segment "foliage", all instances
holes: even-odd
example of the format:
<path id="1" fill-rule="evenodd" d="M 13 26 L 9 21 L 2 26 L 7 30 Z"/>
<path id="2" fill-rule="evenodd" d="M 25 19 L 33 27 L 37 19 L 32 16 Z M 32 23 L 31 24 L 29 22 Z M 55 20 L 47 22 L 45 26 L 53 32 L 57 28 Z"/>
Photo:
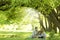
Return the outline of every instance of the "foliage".
<path id="1" fill-rule="evenodd" d="M 3 11 L 10 9 L 11 5 L 11 0 L 0 0 L 0 10 L 4 10 Z"/>
<path id="2" fill-rule="evenodd" d="M 21 7 L 25 6 L 23 7 L 29 7 L 34 8 L 40 11 L 45 14 L 47 14 L 51 13 L 52 9 L 57 7 L 60 3 L 60 1 L 58 0 L 59 1 L 55 0 L 49 0 L 51 1 L 47 0 L 0 0 L 0 10 L 4 12 L 5 11 L 9 11 L 5 14 L 8 14 L 8 18 L 7 18 L 9 22 L 10 18 L 11 20 L 20 19 L 18 18 L 21 17 L 22 15 L 21 16 L 22 12 L 21 14 L 20 12 L 20 17 L 19 14 L 18 12 L 18 14 L 14 12 L 16 11 L 14 10 L 18 11 L 18 8 L 15 7 L 19 7 L 17 6 Z M 3 20 L 5 19 L 0 19 Z"/>
<path id="3" fill-rule="evenodd" d="M 49 20 L 51 22 L 51 24 L 53 24 L 59 27 L 58 28 L 60 29 L 60 25 L 59 26 L 60 23 L 58 18 L 58 13 L 56 13 L 54 9 L 58 10 L 58 9 L 56 9 L 60 5 L 60 0 L 0 0 L 0 19 L 1 21 L 0 21 L 0 24 L 11 24 L 11 23 L 20 23 L 26 15 L 26 13 L 24 7 L 29 7 L 37 10 L 37 11 L 41 12 L 41 14 L 43 14 L 44 15 L 44 17 L 47 17 L 46 25 L 47 24 L 47 20 L 49 24 Z M 30 23 L 30 21 L 28 22 L 29 19 L 28 19 L 27 22 L 24 22 L 24 23 Z M 43 21 L 42 21 L 42 25 L 43 25 Z M 36 22 L 36 21 L 33 21 L 33 22 Z M 34 24 L 34 23 L 31 23 Z M 59 23 L 57 24 L 57 23 Z M 40 19 L 39 19 L 40 20 Z M 42 20 L 43 20 L 43 19 Z M 55 21 L 54 20 L 55 20 Z M 41 24 L 40 24 L 41 25 Z M 53 26 L 54 27 L 54 26 Z M 53 28 L 52 28 L 53 29 Z M 54 30 L 55 30 L 55 29 Z"/>

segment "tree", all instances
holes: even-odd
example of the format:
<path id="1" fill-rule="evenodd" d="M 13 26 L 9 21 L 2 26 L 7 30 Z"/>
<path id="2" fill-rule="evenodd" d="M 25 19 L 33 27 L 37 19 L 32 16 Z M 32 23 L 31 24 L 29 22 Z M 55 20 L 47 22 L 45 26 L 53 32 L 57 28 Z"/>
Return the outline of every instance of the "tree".
<path id="1" fill-rule="evenodd" d="M 57 26 L 59 28 L 60 31 L 60 25 L 59 25 L 60 24 L 59 18 L 58 18 L 59 16 L 58 15 L 60 14 L 58 13 L 59 9 L 58 9 L 59 7 L 58 7 L 60 5 L 60 0 L 6 0 L 4 1 L 4 0 L 2 0 L 0 1 L 0 9 L 3 12 L 7 11 L 6 14 L 8 14 L 7 20 L 9 21 L 13 20 L 14 21 L 18 22 L 19 19 L 21 17 L 22 18 L 22 16 L 24 17 L 25 14 L 23 13 L 24 15 L 22 15 L 22 13 L 19 12 L 17 14 L 16 11 L 19 11 L 17 7 L 20 7 L 19 9 L 22 7 L 30 7 L 35 9 L 38 10 L 39 12 L 41 12 L 42 15 L 44 15 L 44 17 L 46 19 L 47 18 L 47 20 L 45 20 L 45 25 L 47 25 L 47 21 L 48 21 L 49 24 L 48 25 L 49 25 L 49 28 L 47 28 L 47 26 L 46 27 L 45 29 L 49 29 L 51 31 L 52 28 L 54 30 L 56 31 Z M 42 27 L 44 28 L 44 26 L 42 22 L 43 22 L 42 20 L 44 20 L 39 18 L 39 19 L 41 22 L 39 22 L 41 26 L 42 25 Z M 39 17 L 42 17 L 39 15 Z M 53 26 L 51 27 L 52 24 Z M 15 20 L 15 19 L 17 19 Z M 7 10 L 8 10 L 8 11 Z M 1 19 L 2 20 L 2 19 Z M 21 19 L 20 20 L 21 20 Z"/>

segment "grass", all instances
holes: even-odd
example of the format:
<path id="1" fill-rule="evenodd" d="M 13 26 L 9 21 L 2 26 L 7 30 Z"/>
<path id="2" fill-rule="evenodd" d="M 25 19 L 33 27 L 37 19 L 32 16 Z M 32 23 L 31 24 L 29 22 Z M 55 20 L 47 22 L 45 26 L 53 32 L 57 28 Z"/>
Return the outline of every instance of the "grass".
<path id="1" fill-rule="evenodd" d="M 28 32 L 0 32 L 0 40 L 25 40 L 32 34 L 30 32 L 26 33 Z"/>
<path id="2" fill-rule="evenodd" d="M 0 40 L 42 40 L 37 38 L 32 38 L 30 37 L 32 33 L 30 32 L 0 32 Z M 45 39 L 48 40 L 60 40 L 60 34 L 55 35 L 52 33 L 51 33 L 49 38 Z"/>

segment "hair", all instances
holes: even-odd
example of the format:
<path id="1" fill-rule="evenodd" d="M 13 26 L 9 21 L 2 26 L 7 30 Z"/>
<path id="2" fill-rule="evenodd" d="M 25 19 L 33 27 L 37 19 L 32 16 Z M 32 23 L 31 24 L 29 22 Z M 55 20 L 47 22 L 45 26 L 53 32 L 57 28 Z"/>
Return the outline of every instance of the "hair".
<path id="1" fill-rule="evenodd" d="M 40 34 L 44 32 L 43 28 L 42 30 L 41 28 L 38 32 L 39 34 L 40 32 Z"/>
<path id="2" fill-rule="evenodd" d="M 37 27 L 34 28 L 37 29 Z"/>
<path id="3" fill-rule="evenodd" d="M 36 27 L 33 29 L 37 31 L 39 29 Z"/>

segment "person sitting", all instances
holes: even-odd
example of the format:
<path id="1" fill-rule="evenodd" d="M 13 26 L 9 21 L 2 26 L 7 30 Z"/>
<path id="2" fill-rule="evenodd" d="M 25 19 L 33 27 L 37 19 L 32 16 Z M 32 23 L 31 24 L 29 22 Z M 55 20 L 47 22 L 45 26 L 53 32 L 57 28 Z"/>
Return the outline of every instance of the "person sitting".
<path id="1" fill-rule="evenodd" d="M 43 30 L 39 30 L 41 31 L 38 31 L 38 38 L 46 38 L 46 34 Z"/>
<path id="2" fill-rule="evenodd" d="M 32 38 L 36 38 L 37 36 L 38 30 L 37 29 L 39 28 L 35 27 L 33 33 L 32 34 Z"/>

